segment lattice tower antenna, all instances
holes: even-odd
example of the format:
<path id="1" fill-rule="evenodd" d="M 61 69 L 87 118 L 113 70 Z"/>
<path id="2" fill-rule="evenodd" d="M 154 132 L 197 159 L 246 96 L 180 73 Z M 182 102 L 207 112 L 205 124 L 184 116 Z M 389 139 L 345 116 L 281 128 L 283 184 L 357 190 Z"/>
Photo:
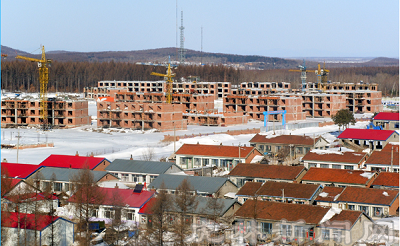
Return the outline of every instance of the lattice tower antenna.
<path id="1" fill-rule="evenodd" d="M 185 57 L 184 40 L 184 34 L 183 17 L 183 11 L 181 11 L 181 25 L 179 29 L 180 29 L 180 44 L 179 57 L 179 61 L 181 64 L 185 62 Z"/>

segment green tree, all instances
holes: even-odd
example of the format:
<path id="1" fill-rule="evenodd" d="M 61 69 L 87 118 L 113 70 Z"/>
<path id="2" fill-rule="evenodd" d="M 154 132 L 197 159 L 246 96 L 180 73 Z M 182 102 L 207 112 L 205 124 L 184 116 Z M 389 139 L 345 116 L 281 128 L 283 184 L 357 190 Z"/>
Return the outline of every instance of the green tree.
<path id="1" fill-rule="evenodd" d="M 347 109 L 340 109 L 336 114 L 331 117 L 335 124 L 339 126 L 339 131 L 342 126 L 348 127 L 349 123 L 350 124 L 354 125 L 356 122 L 353 113 L 351 112 Z"/>

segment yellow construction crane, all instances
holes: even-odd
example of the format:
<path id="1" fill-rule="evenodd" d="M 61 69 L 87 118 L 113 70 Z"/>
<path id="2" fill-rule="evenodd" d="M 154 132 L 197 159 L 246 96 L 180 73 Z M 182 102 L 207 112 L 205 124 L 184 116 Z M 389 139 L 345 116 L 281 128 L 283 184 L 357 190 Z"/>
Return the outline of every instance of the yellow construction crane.
<path id="1" fill-rule="evenodd" d="M 307 86 L 306 77 L 306 73 L 309 72 L 314 72 L 314 70 L 307 70 L 305 64 L 305 60 L 303 60 L 303 65 L 298 65 L 299 69 L 299 70 L 290 69 L 289 71 L 294 72 L 301 72 L 301 76 L 300 76 L 302 84 L 302 92 L 304 92 L 305 91 Z"/>
<path id="2" fill-rule="evenodd" d="M 41 59 L 38 59 L 21 56 L 16 56 L 16 58 L 38 63 L 39 72 L 40 90 L 40 113 L 42 121 L 43 126 L 43 130 L 47 130 L 47 122 L 48 118 L 47 111 L 47 96 L 48 74 L 48 69 L 51 65 L 51 61 L 50 59 L 46 59 L 45 54 L 45 50 L 44 46 L 41 47 L 42 51 L 42 55 Z"/>
<path id="3" fill-rule="evenodd" d="M 144 63 L 137 63 L 135 64 L 144 65 L 162 66 L 166 66 L 167 68 L 167 74 L 164 74 L 153 72 L 150 74 L 153 75 L 163 77 L 167 79 L 166 88 L 166 102 L 170 104 L 172 103 L 173 86 L 172 85 L 173 81 L 172 78 L 176 76 L 174 75 L 176 74 L 172 73 L 171 67 L 177 67 L 177 65 L 175 65 L 171 64 L 170 60 L 170 56 L 167 64 L 162 64 Z"/>
<path id="4" fill-rule="evenodd" d="M 319 63 L 318 65 L 318 69 L 314 71 L 317 76 L 317 82 L 318 88 L 319 90 L 323 89 L 323 91 L 325 91 L 327 82 L 327 75 L 328 75 L 330 71 L 326 69 L 325 68 L 325 61 L 322 70 Z"/>

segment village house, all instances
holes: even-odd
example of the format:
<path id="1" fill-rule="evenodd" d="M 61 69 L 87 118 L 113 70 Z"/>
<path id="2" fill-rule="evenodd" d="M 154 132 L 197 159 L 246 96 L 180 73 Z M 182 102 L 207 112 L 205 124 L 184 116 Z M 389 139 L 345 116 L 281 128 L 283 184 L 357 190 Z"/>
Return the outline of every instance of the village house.
<path id="1" fill-rule="evenodd" d="M 2 175 L 5 175 L 11 178 L 18 179 L 25 179 L 42 167 L 39 165 L 31 164 L 11 163 L 5 162 L 1 162 L 1 167 Z"/>
<path id="2" fill-rule="evenodd" d="M 51 193 L 37 191 L 35 192 L 27 192 L 20 194 L 9 195 L 3 196 L 1 200 L 2 204 L 2 211 L 15 212 L 19 211 L 26 213 L 34 213 L 39 211 L 42 213 L 50 213 L 53 209 L 55 210 L 59 205 L 59 198 Z"/>
<path id="3" fill-rule="evenodd" d="M 378 174 L 375 172 L 368 172 L 360 170 L 330 169 L 332 168 L 321 168 L 311 167 L 307 172 L 301 179 L 301 183 L 306 184 L 319 184 L 325 186 L 330 186 L 343 187 L 350 186 L 365 187 L 369 187 Z"/>
<path id="4" fill-rule="evenodd" d="M 28 177 L 27 181 L 32 182 L 39 182 L 38 186 L 42 190 L 50 189 L 52 192 L 56 192 L 58 194 L 62 192 L 67 192 L 69 193 L 72 189 L 72 185 L 74 181 L 74 178 L 78 177 L 78 176 L 82 169 L 67 168 L 47 167 L 42 167 L 34 173 Z M 119 180 L 114 175 L 105 171 L 95 171 L 89 170 L 93 176 L 94 182 L 98 183 L 99 182 L 111 180 Z"/>
<path id="5" fill-rule="evenodd" d="M 132 160 L 115 159 L 105 170 L 113 174 L 117 177 L 123 182 L 132 183 L 143 183 L 149 184 L 157 177 L 161 174 L 170 174 L 182 172 L 183 170 L 178 166 L 174 163 L 168 162 L 144 161 L 138 160 Z"/>
<path id="6" fill-rule="evenodd" d="M 313 241 L 315 229 L 328 212 L 331 209 L 323 207 L 301 204 L 273 202 L 248 199 L 235 214 L 234 228 L 236 233 L 240 233 L 249 240 L 251 237 L 251 233 L 255 233 L 253 235 L 257 236 L 258 242 L 272 240 L 284 243 L 293 242 L 303 243 Z"/>
<path id="7" fill-rule="evenodd" d="M 359 241 L 366 239 L 365 231 L 373 228 L 374 222 L 371 218 L 361 211 L 337 210 L 339 213 L 334 214 L 330 219 L 318 225 L 315 231 L 316 241 L 323 244 L 328 246 L 345 245 L 353 245 Z"/>
<path id="8" fill-rule="evenodd" d="M 379 113 L 373 117 L 373 124 L 376 126 L 382 126 L 382 129 L 389 130 L 399 130 L 399 113 L 387 112 L 381 112 Z"/>
<path id="9" fill-rule="evenodd" d="M 105 158 L 101 157 L 87 156 L 78 156 L 78 151 L 76 155 L 59 155 L 53 154 L 40 163 L 41 166 L 51 167 L 70 168 L 80 169 L 87 168 L 91 170 L 98 171 L 104 171 L 106 167 L 110 164 L 110 161 Z"/>
<path id="10" fill-rule="evenodd" d="M 12 212 L 2 212 L 2 239 L 4 238 L 5 242 L 2 242 L 6 245 L 28 245 L 27 243 L 35 245 L 50 245 L 54 242 L 54 245 L 65 246 L 73 245 L 74 241 L 74 223 L 68 220 L 56 216 L 28 214 Z M 18 240 L 18 231 L 19 233 L 19 243 Z"/>
<path id="11" fill-rule="evenodd" d="M 148 186 L 149 189 L 154 189 L 159 191 L 163 183 L 166 190 L 171 194 L 175 194 L 176 189 L 179 187 L 182 182 L 186 179 L 192 188 L 192 193 L 201 196 L 205 196 L 219 198 L 223 198 L 226 193 L 232 192 L 236 193 L 238 191 L 238 187 L 231 181 L 227 178 L 217 177 L 195 176 L 180 175 L 166 174 L 161 174 L 151 183 Z"/>
<path id="12" fill-rule="evenodd" d="M 236 196 L 239 202 L 244 203 L 247 199 L 256 198 L 262 200 L 271 201 L 292 203 L 303 204 L 313 204 L 314 200 L 323 187 L 320 185 L 304 184 L 294 183 L 280 182 L 266 181 L 265 183 L 255 182 L 246 182 L 244 186 L 240 189 Z"/>
<path id="13" fill-rule="evenodd" d="M 332 187 L 325 187 L 316 199 L 317 204 L 321 206 L 327 206 L 347 210 L 355 210 L 364 212 L 367 215 L 374 219 L 390 216 L 398 216 L 399 210 L 399 194 L 398 190 L 378 189 L 348 186 L 344 188 Z"/>
<path id="14" fill-rule="evenodd" d="M 307 153 L 312 149 L 325 149 L 329 147 L 329 142 L 323 138 L 319 137 L 315 139 L 308 136 L 294 135 L 267 136 L 265 135 L 257 134 L 249 141 L 251 146 L 256 147 L 259 151 L 265 155 L 270 154 L 276 155 L 282 148 L 286 147 L 290 147 L 291 156 L 295 159 L 303 156 Z"/>
<path id="15" fill-rule="evenodd" d="M 391 151 L 384 151 L 386 150 L 378 151 L 373 151 L 373 152 L 367 160 L 364 165 L 366 170 L 371 171 L 382 171 L 399 173 L 399 155 L 398 148 L 393 148 L 393 152 Z M 385 149 L 387 149 L 386 146 Z"/>
<path id="16" fill-rule="evenodd" d="M 361 151 L 365 149 L 376 150 L 380 150 L 384 148 L 388 142 L 399 142 L 399 135 L 396 131 L 392 130 L 384 130 L 364 129 L 346 128 L 337 138 L 341 141 L 339 141 L 342 146 L 347 147 L 353 149 L 357 151 Z"/>
<path id="17" fill-rule="evenodd" d="M 98 204 L 92 204 L 96 206 L 91 210 L 91 217 L 98 219 L 106 219 L 106 223 L 110 223 L 110 220 L 115 219 L 119 219 L 123 222 L 129 221 L 139 223 L 139 216 L 138 212 L 154 195 L 156 191 L 150 191 L 142 190 L 143 186 L 134 188 L 136 190 L 130 189 L 119 189 L 118 187 L 112 188 L 107 188 L 99 187 L 98 190 L 99 194 L 102 194 L 102 201 Z M 70 204 L 74 204 L 76 201 L 76 196 L 71 196 L 68 201 Z M 118 216 L 119 218 L 115 217 Z"/>
<path id="18" fill-rule="evenodd" d="M 377 177 L 373 182 L 371 185 L 372 188 L 383 189 L 394 189 L 399 190 L 399 175 L 398 173 L 388 172 L 379 172 Z"/>
<path id="19" fill-rule="evenodd" d="M 321 168 L 329 168 L 338 169 L 355 170 L 360 169 L 365 162 L 368 157 L 367 153 L 361 152 L 344 152 L 324 150 L 310 150 L 302 159 L 306 168 L 316 167 Z"/>
<path id="20" fill-rule="evenodd" d="M 214 225 L 219 228 L 221 224 L 226 226 L 228 228 L 233 219 L 234 213 L 242 206 L 239 202 L 234 199 L 230 199 L 216 198 L 196 196 L 195 202 L 197 205 L 195 209 L 187 211 L 185 218 L 189 220 L 193 226 L 200 228 L 203 226 L 212 226 Z M 140 226 L 145 228 L 152 226 L 152 207 L 155 202 L 157 198 L 153 198 L 141 208 L 139 212 L 140 218 Z M 170 216 L 169 217 L 168 225 L 171 226 L 178 221 L 176 217 L 180 211 L 173 202 L 166 213 Z M 209 204 L 211 203 L 219 205 L 217 209 L 210 208 Z M 213 198 L 215 201 L 212 201 Z"/>
<path id="21" fill-rule="evenodd" d="M 231 170 L 239 163 L 251 163 L 254 159 L 259 160 L 262 155 L 255 147 L 237 146 L 210 145 L 194 144 L 183 144 L 182 147 L 177 150 L 175 154 L 176 156 L 176 165 L 184 169 L 188 169 L 199 168 L 206 166 L 213 166 L 221 168 L 225 170 Z"/>
<path id="22" fill-rule="evenodd" d="M 289 166 L 275 165 L 255 164 L 251 164 L 241 163 L 236 166 L 228 175 L 229 179 L 239 187 L 241 187 L 247 182 L 251 181 L 260 182 L 273 181 L 282 182 L 299 183 L 301 179 L 306 173 L 306 168 L 303 166 Z"/>

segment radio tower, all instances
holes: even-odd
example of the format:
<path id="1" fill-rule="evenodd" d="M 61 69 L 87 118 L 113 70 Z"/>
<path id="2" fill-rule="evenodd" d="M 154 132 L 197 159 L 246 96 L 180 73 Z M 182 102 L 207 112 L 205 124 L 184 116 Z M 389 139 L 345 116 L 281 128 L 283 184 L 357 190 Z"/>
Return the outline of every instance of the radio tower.
<path id="1" fill-rule="evenodd" d="M 185 61 L 185 57 L 184 40 L 184 35 L 183 18 L 183 11 L 181 11 L 181 25 L 179 29 L 180 29 L 180 42 L 179 57 L 179 61 L 182 65 Z"/>

